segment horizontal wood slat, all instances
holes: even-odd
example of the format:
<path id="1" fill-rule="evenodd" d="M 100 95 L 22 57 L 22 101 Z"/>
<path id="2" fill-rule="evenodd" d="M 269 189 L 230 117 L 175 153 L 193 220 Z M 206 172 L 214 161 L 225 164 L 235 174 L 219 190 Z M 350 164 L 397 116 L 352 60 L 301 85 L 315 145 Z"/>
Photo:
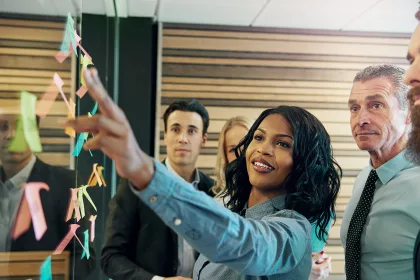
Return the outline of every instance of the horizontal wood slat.
<path id="1" fill-rule="evenodd" d="M 170 102 L 195 98 L 205 105 L 210 115 L 210 123 L 207 142 L 198 159 L 197 166 L 205 173 L 214 176 L 219 133 L 226 120 L 232 117 L 243 115 L 255 120 L 264 109 L 282 105 L 300 106 L 312 113 L 323 123 L 331 137 L 335 158 L 343 169 L 342 186 L 336 203 L 337 221 L 330 231 L 330 239 L 325 251 L 333 257 L 333 275 L 339 277 L 344 275 L 344 257 L 339 236 L 343 213 L 351 196 L 355 178 L 362 168 L 368 165 L 368 153 L 359 150 L 353 139 L 349 123 L 350 115 L 347 104 L 354 76 L 360 70 L 372 64 L 392 63 L 407 69 L 407 63 L 404 58 L 409 38 L 401 34 L 359 33 L 351 35 L 324 31 L 284 31 L 280 29 L 258 28 L 235 28 L 219 26 L 210 26 L 165 24 L 163 29 L 162 52 L 162 67 L 160 91 L 161 119 Z M 158 152 L 162 161 L 166 155 L 166 149 L 163 139 L 163 119 L 160 123 L 160 147 Z"/>
<path id="2" fill-rule="evenodd" d="M 68 58 L 62 63 L 57 62 L 54 56 L 58 53 L 62 41 L 65 24 L 65 18 L 60 22 L 0 18 L 0 114 L 20 113 L 20 91 L 27 91 L 36 95 L 39 100 L 50 85 L 54 85 L 53 76 L 57 72 L 64 82 L 63 91 L 68 99 L 73 95 L 72 86 L 75 82 L 72 77 L 71 66 L 72 58 Z M 67 118 L 68 109 L 57 88 L 58 95 L 47 116 L 40 121 L 40 134 L 43 152 L 37 155 L 47 163 L 66 167 L 70 166 L 70 154 L 71 140 L 69 136 L 64 133 L 64 129 L 58 125 L 58 121 Z"/>

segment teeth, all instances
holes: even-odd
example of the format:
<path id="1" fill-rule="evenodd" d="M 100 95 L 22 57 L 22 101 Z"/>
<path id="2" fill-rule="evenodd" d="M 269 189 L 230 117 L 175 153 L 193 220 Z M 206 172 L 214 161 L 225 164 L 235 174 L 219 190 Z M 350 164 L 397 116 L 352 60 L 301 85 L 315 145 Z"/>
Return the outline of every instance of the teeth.
<path id="1" fill-rule="evenodd" d="M 255 162 L 254 165 L 265 168 L 270 170 L 274 169 L 273 168 L 264 164 L 259 162 Z"/>

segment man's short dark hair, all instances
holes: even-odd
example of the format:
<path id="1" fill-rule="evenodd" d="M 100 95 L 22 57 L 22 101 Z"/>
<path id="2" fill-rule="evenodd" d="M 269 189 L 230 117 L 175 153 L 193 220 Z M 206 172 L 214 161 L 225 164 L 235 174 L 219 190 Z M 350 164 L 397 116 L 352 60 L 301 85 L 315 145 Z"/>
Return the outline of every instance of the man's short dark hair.
<path id="1" fill-rule="evenodd" d="M 186 101 L 182 100 L 180 101 L 176 101 L 169 105 L 164 114 L 164 130 L 166 133 L 167 129 L 167 122 L 169 115 L 175 111 L 194 112 L 200 115 L 202 119 L 203 123 L 203 135 L 207 132 L 209 124 L 209 116 L 208 112 L 203 105 L 199 103 L 196 99 L 192 99 L 191 101 Z"/>

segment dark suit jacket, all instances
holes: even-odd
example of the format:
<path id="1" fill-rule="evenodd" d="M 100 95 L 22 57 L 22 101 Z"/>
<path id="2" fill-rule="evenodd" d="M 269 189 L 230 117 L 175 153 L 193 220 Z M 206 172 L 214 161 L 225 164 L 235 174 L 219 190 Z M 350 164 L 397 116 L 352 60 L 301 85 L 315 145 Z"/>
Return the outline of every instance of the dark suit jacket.
<path id="1" fill-rule="evenodd" d="M 414 251 L 414 266 L 415 278 L 416 280 L 420 280 L 420 233 L 419 231 L 416 241 Z"/>
<path id="2" fill-rule="evenodd" d="M 11 243 L 11 251 L 54 251 L 59 244 L 68 232 L 70 223 L 76 223 L 76 220 L 65 221 L 69 204 L 71 193 L 69 189 L 76 186 L 76 177 L 74 171 L 49 165 L 43 162 L 37 158 L 27 182 L 45 182 L 49 187 L 50 191 L 40 190 L 40 197 L 47 225 L 47 229 L 42 238 L 38 241 L 36 240 L 32 223 L 30 229 L 23 234 Z M 90 256 L 89 261 L 85 258 L 81 260 L 82 249 L 76 240 L 75 246 L 76 250 L 73 249 L 73 243 L 75 239 L 74 237 L 65 250 L 71 251 L 70 268 L 70 274 L 72 277 L 73 257 L 75 257 L 75 279 L 85 279 L 95 266 L 95 253 L 93 248 L 89 248 Z M 89 215 L 92 213 L 87 203 L 85 203 L 86 214 L 85 218 L 80 220 L 77 224 L 82 225 L 76 232 L 82 243 L 84 242 L 83 231 L 90 228 Z"/>
<path id="3" fill-rule="evenodd" d="M 166 226 L 154 212 L 136 196 L 131 191 L 126 180 L 121 180 L 116 194 L 110 203 L 110 213 L 108 217 L 105 236 L 105 241 L 101 256 L 101 266 L 104 273 L 109 277 L 115 280 L 151 280 L 153 276 L 157 275 L 165 277 L 176 276 L 178 264 L 178 248 L 177 235 L 170 228 Z M 212 179 L 200 172 L 200 182 L 197 188 L 212 196 L 211 189 L 214 183 Z"/>

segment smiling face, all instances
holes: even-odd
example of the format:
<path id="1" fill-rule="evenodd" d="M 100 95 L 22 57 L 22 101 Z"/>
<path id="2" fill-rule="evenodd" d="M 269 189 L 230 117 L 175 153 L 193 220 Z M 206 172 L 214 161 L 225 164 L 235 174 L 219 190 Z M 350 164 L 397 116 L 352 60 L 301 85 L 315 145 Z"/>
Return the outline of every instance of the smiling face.
<path id="1" fill-rule="evenodd" d="M 286 121 L 284 117 L 279 114 L 271 114 L 264 119 L 254 133 L 253 138 L 246 151 L 246 163 L 250 184 L 261 192 L 273 194 L 270 196 L 274 197 L 284 193 L 282 186 L 283 183 L 292 170 L 293 166 L 293 135 L 290 124 Z"/>
<path id="2" fill-rule="evenodd" d="M 389 151 L 401 141 L 405 132 L 409 122 L 407 117 L 408 113 L 404 110 L 400 110 L 398 100 L 394 93 L 394 88 L 391 82 L 385 77 L 378 77 L 370 80 L 355 82 L 349 98 L 350 122 L 353 136 L 360 150 L 371 151 Z"/>

